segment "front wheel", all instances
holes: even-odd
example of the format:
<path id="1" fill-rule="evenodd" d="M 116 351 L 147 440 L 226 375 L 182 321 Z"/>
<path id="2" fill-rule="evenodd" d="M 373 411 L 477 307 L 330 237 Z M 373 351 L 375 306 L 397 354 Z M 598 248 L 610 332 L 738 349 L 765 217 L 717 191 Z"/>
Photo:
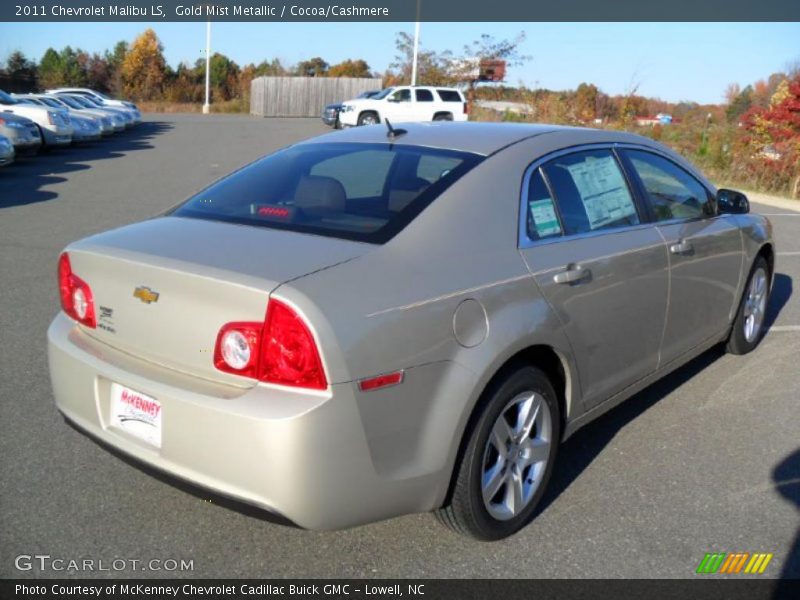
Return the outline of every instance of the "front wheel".
<path id="1" fill-rule="evenodd" d="M 483 411 L 472 430 L 457 471 L 451 502 L 436 513 L 442 523 L 460 533 L 482 540 L 496 540 L 512 535 L 531 521 L 551 475 L 561 432 L 560 409 L 554 388 L 545 374 L 536 367 L 521 366 L 498 381 L 487 390 Z"/>
<path id="2" fill-rule="evenodd" d="M 763 256 L 758 256 L 754 264 L 726 345 L 726 350 L 732 354 L 741 355 L 750 352 L 757 346 L 764 334 L 764 324 L 770 291 L 769 270 L 767 262 Z"/>
<path id="3" fill-rule="evenodd" d="M 379 119 L 377 114 L 373 112 L 365 112 L 360 115 L 359 114 L 358 123 L 359 126 L 369 125 L 373 125 L 379 123 Z"/>

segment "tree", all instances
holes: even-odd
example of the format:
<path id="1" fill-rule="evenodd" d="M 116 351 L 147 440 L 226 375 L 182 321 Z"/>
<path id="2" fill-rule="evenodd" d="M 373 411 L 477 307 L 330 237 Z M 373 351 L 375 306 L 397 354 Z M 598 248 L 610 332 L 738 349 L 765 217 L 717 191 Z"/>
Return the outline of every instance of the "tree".
<path id="1" fill-rule="evenodd" d="M 161 96 L 167 76 L 167 68 L 163 53 L 163 48 L 156 34 L 152 29 L 148 28 L 134 40 L 122 63 L 121 72 L 123 88 L 126 95 L 139 99 L 154 99 Z"/>
<path id="2" fill-rule="evenodd" d="M 219 53 L 215 53 L 211 56 L 210 65 L 210 83 L 218 99 L 225 100 L 229 100 L 236 95 L 238 87 L 238 78 L 240 69 L 237 64 L 224 55 Z"/>
<path id="3" fill-rule="evenodd" d="M 297 75 L 309 77 L 322 77 L 326 76 L 330 65 L 320 57 L 314 57 L 314 58 L 298 63 L 295 69 Z"/>
<path id="4" fill-rule="evenodd" d="M 420 48 L 418 54 L 417 84 L 438 85 L 455 83 L 450 71 L 453 65 L 452 54 L 448 51 L 438 53 Z M 409 84 L 411 79 L 413 55 L 413 37 L 405 32 L 398 32 L 395 41 L 397 53 L 395 59 L 385 77 L 387 85 Z"/>
<path id="5" fill-rule="evenodd" d="M 599 90 L 595 85 L 591 84 L 581 83 L 578 87 L 575 94 L 575 115 L 577 119 L 582 122 L 591 122 L 596 118 L 597 112 L 597 105 Z"/>
<path id="6" fill-rule="evenodd" d="M 289 74 L 289 72 L 282 64 L 279 58 L 275 58 L 269 62 L 265 60 L 258 64 L 255 68 L 255 72 L 256 76 L 285 76 Z"/>
<path id="7" fill-rule="evenodd" d="M 127 41 L 119 41 L 114 47 L 112 52 L 105 51 L 104 58 L 108 66 L 109 76 L 109 91 L 118 96 L 123 94 L 122 71 L 122 66 L 129 49 Z"/>
<path id="8" fill-rule="evenodd" d="M 5 70 L 8 75 L 15 79 L 32 80 L 36 78 L 37 65 L 31 61 L 20 51 L 14 51 L 7 60 Z"/>
<path id="9" fill-rule="evenodd" d="M 327 76 L 332 77 L 341 77 L 366 78 L 371 77 L 371 72 L 368 63 L 362 59 L 352 60 L 348 59 L 335 65 L 331 66 L 327 73 Z"/>
<path id="10" fill-rule="evenodd" d="M 749 110 L 753 103 L 753 89 L 749 84 L 731 100 L 727 109 L 726 110 L 726 116 L 729 122 L 737 122 L 743 114 Z"/>
<path id="11" fill-rule="evenodd" d="M 50 46 L 45 52 L 40 61 L 38 70 L 39 78 L 39 83 L 42 87 L 47 88 L 59 87 L 64 84 L 64 76 L 60 54 Z"/>
<path id="12" fill-rule="evenodd" d="M 79 49 L 74 51 L 71 46 L 66 46 L 60 53 L 61 72 L 63 76 L 64 84 L 69 86 L 82 87 L 86 86 L 86 73 L 84 68 L 85 60 L 85 53 Z"/>
<path id="13" fill-rule="evenodd" d="M 94 52 L 86 61 L 86 72 L 87 86 L 93 89 L 103 92 L 110 92 L 112 87 L 112 75 L 110 67 L 105 58 Z"/>

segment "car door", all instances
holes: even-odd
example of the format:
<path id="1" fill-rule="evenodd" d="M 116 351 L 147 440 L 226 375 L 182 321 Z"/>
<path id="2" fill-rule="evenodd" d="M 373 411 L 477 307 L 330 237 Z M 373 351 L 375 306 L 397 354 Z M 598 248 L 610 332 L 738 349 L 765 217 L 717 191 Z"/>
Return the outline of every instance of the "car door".
<path id="1" fill-rule="evenodd" d="M 666 364 L 692 348 L 714 337 L 723 334 L 729 326 L 732 309 L 737 300 L 736 296 L 742 265 L 742 238 L 735 221 L 728 216 L 717 215 L 713 198 L 709 190 L 693 175 L 665 156 L 649 151 L 629 148 L 621 151 L 630 167 L 669 250 L 670 270 L 670 298 L 661 356 L 661 364 Z"/>
<path id="2" fill-rule="evenodd" d="M 430 89 L 420 88 L 415 89 L 414 116 L 413 120 L 423 122 L 432 120 L 436 106 L 433 92 Z"/>
<path id="3" fill-rule="evenodd" d="M 533 167 L 526 172 L 520 223 L 520 246 L 521 252 L 540 290 L 559 317 L 572 347 L 578 368 L 584 404 L 588 407 L 598 404 L 656 369 L 666 313 L 668 289 L 668 262 L 666 246 L 654 225 L 647 223 L 615 154 L 610 148 L 595 148 L 565 153 Z"/>
<path id="4" fill-rule="evenodd" d="M 387 97 L 384 103 L 385 105 L 381 117 L 387 118 L 393 123 L 405 122 L 409 121 L 413 110 L 411 89 L 407 88 L 399 88 Z"/>

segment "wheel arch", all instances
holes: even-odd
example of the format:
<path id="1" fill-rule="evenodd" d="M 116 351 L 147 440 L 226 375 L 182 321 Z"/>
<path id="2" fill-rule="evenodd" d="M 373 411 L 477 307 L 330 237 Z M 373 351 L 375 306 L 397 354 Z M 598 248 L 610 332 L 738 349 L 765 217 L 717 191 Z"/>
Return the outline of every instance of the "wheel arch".
<path id="1" fill-rule="evenodd" d="M 362 116 L 366 114 L 374 114 L 377 120 L 378 124 L 382 122 L 379 111 L 375 109 L 369 108 L 371 109 L 365 109 L 360 111 L 357 118 L 357 123 L 360 123 Z"/>
<path id="2" fill-rule="evenodd" d="M 457 452 L 452 466 L 446 494 L 443 505 L 447 505 L 451 500 L 459 465 L 463 457 L 471 435 L 483 411 L 493 387 L 510 373 L 522 366 L 533 366 L 543 371 L 554 387 L 559 405 L 561 438 L 559 442 L 563 440 L 567 419 L 573 403 L 574 373 L 566 356 L 551 345 L 538 343 L 529 345 L 515 351 L 492 370 L 471 408 L 465 424 L 461 431 Z"/>

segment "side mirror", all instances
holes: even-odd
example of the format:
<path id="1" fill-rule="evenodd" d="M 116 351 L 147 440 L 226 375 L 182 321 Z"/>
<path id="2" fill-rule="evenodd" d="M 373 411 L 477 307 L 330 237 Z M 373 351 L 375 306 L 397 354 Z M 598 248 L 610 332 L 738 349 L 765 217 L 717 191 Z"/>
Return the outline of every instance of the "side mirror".
<path id="1" fill-rule="evenodd" d="M 745 194 L 731 189 L 719 189 L 716 198 L 719 213 L 726 214 L 744 214 L 749 213 L 750 208 L 749 201 Z"/>

